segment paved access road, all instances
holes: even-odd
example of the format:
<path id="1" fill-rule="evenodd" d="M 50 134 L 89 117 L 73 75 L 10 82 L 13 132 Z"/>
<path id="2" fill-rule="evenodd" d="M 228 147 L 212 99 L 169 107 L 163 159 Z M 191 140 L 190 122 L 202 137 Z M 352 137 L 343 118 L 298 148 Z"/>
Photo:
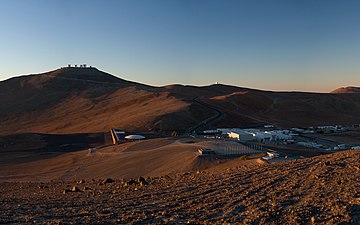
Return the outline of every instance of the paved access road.
<path id="1" fill-rule="evenodd" d="M 196 103 L 210 110 L 215 112 L 215 115 L 204 120 L 198 124 L 192 127 L 187 130 L 187 134 L 190 134 L 196 131 L 197 129 L 204 128 L 210 124 L 215 122 L 224 118 L 226 114 L 221 110 L 200 100 L 199 101 L 198 97 L 196 97 L 191 100 Z"/>

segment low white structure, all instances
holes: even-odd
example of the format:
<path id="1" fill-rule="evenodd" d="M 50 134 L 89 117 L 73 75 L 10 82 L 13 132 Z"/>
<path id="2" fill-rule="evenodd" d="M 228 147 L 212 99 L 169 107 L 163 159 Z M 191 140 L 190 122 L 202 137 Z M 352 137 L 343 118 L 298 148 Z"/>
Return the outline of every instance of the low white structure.
<path id="1" fill-rule="evenodd" d="M 228 135 L 229 138 L 231 138 L 242 141 L 256 141 L 264 143 L 275 141 L 283 141 L 292 140 L 293 138 L 294 133 L 293 133 L 289 130 L 277 130 L 265 131 L 261 131 L 257 129 L 249 129 L 229 128 L 222 128 L 217 130 L 221 131 L 224 135 L 224 133 Z"/>
<path id="2" fill-rule="evenodd" d="M 271 141 L 285 140 L 289 140 L 292 139 L 292 136 L 290 131 L 288 130 L 276 130 L 272 131 L 265 131 L 266 134 L 270 134 L 271 136 Z"/>
<path id="3" fill-rule="evenodd" d="M 263 156 L 262 159 L 265 160 L 270 160 L 276 158 L 280 156 L 280 154 L 276 152 L 267 152 L 267 155 Z"/>
<path id="4" fill-rule="evenodd" d="M 265 156 L 263 156 L 262 159 L 265 160 L 269 160 L 273 159 L 271 156 L 267 155 Z"/>
<path id="5" fill-rule="evenodd" d="M 336 146 L 341 150 L 343 150 L 347 149 L 347 148 L 346 144 L 340 144 Z"/>
<path id="6" fill-rule="evenodd" d="M 237 139 L 238 141 L 240 138 L 240 134 L 236 132 L 231 132 L 227 133 L 229 138 Z"/>
<path id="7" fill-rule="evenodd" d="M 319 148 L 324 147 L 322 146 L 324 145 L 313 142 L 297 142 L 296 144 L 311 148 Z"/>
<path id="8" fill-rule="evenodd" d="M 291 130 L 296 132 L 303 133 L 304 131 L 304 129 L 300 128 L 291 128 Z"/>
<path id="9" fill-rule="evenodd" d="M 258 132 L 254 132 L 253 134 L 257 141 L 261 142 L 262 143 L 270 142 L 272 139 L 272 135 L 268 133 L 264 132 L 260 132 L 260 131 Z"/>
<path id="10" fill-rule="evenodd" d="M 221 133 L 221 131 L 219 130 L 204 130 L 203 133 L 206 134 L 219 133 Z"/>
<path id="11" fill-rule="evenodd" d="M 281 155 L 279 153 L 273 152 L 267 152 L 267 155 L 273 158 L 279 157 Z"/>
<path id="12" fill-rule="evenodd" d="M 360 146 L 354 146 L 350 148 L 352 149 L 350 150 L 360 150 Z"/>
<path id="13" fill-rule="evenodd" d="M 315 133 L 314 128 L 312 127 L 307 128 L 309 129 L 295 128 L 291 128 L 292 131 L 299 133 L 307 134 L 311 134 Z"/>
<path id="14" fill-rule="evenodd" d="M 341 132 L 345 130 L 345 128 L 341 125 L 335 125 L 331 126 L 317 126 L 316 129 L 318 132 L 328 133 L 337 132 Z"/>
<path id="15" fill-rule="evenodd" d="M 251 141 L 256 139 L 253 134 L 245 131 L 232 131 L 227 133 L 230 139 L 231 138 L 236 139 L 240 141 Z"/>
<path id="16" fill-rule="evenodd" d="M 138 135 L 134 134 L 136 135 L 129 135 L 125 136 L 125 139 L 128 140 L 134 140 L 132 141 L 136 140 L 140 140 L 145 139 L 145 137 L 141 135 Z"/>

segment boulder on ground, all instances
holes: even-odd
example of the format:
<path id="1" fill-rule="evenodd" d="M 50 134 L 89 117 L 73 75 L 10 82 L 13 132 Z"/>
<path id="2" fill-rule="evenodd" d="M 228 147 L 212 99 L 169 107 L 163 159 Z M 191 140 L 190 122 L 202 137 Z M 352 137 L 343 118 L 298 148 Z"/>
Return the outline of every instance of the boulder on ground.
<path id="1" fill-rule="evenodd" d="M 113 179 L 109 178 L 108 178 L 101 183 L 103 184 L 112 183 L 115 181 Z"/>
<path id="2" fill-rule="evenodd" d="M 148 185 L 149 184 L 146 180 L 145 178 L 141 177 L 138 178 L 138 184 L 139 182 L 140 186 Z"/>
<path id="3" fill-rule="evenodd" d="M 65 194 L 71 192 L 82 192 L 78 187 L 74 186 L 73 187 L 69 189 L 66 189 L 62 192 Z"/>

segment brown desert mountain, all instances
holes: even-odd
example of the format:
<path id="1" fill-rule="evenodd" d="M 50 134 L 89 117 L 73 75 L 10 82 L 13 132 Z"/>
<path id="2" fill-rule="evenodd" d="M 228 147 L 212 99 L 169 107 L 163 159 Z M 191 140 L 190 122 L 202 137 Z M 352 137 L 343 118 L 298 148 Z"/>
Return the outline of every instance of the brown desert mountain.
<path id="1" fill-rule="evenodd" d="M 360 93 L 360 87 L 343 87 L 336 89 L 330 93 L 341 94 L 349 94 Z"/>
<path id="2" fill-rule="evenodd" d="M 102 132 L 114 127 L 126 130 L 151 131 L 184 131 L 212 116 L 221 113 L 220 117 L 211 124 L 206 124 L 208 128 L 215 127 L 242 127 L 269 124 L 274 124 L 282 127 L 336 124 L 350 124 L 359 123 L 360 107 L 360 95 L 338 95 L 322 93 L 288 92 L 279 92 L 263 91 L 219 84 L 199 87 L 194 86 L 172 85 L 161 87 L 154 87 L 124 80 L 93 68 L 64 68 L 49 72 L 35 75 L 16 77 L 0 82 L 0 134 L 5 135 L 19 133 L 67 133 Z"/>
<path id="3" fill-rule="evenodd" d="M 184 129 L 209 115 L 202 109 L 174 96 L 170 93 L 161 89 L 123 80 L 93 68 L 63 68 L 51 72 L 35 75 L 17 77 L 0 82 L 1 125 L 0 134 L 8 134 L 28 132 L 53 133 L 69 133 L 105 131 L 113 127 L 117 127 L 129 130 L 147 130 L 158 129 L 167 130 L 168 126 L 175 127 L 173 118 L 181 118 L 181 125 Z"/>

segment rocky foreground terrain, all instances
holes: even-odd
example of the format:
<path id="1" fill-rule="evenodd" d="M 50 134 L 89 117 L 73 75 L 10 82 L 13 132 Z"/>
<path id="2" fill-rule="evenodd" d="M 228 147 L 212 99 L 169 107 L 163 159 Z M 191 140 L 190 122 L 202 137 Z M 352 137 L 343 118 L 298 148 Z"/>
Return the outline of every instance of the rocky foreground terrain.
<path id="1" fill-rule="evenodd" d="M 178 224 L 188 223 L 193 224 L 205 224 L 209 223 L 220 224 L 226 223 L 251 224 L 360 224 L 360 150 L 343 152 L 294 161 L 227 169 L 223 171 L 199 171 L 152 178 L 128 180 L 114 180 L 110 179 L 96 180 L 81 180 L 65 182 L 54 181 L 45 183 L 29 182 L 5 182 L 0 184 L 0 224 L 101 224 L 129 224 L 136 223 L 145 224 L 149 223 L 163 224 L 167 223 Z"/>

